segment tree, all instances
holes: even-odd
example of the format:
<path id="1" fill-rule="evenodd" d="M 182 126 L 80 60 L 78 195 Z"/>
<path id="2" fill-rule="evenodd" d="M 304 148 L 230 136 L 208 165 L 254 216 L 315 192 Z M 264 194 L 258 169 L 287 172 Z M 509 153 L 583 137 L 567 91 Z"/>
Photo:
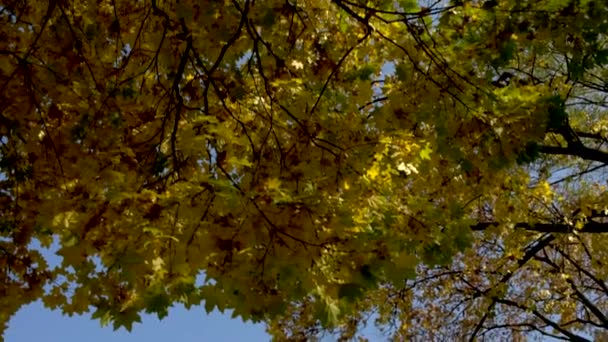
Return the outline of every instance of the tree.
<path id="1" fill-rule="evenodd" d="M 53 1 L 45 2 L 5 1 L 0 7 L 0 153 L 2 214 L 0 218 L 0 321 L 3 325 L 22 304 L 41 298 L 46 306 L 71 315 L 93 311 L 93 318 L 129 329 L 143 311 L 163 317 L 174 302 L 227 310 L 244 319 L 265 320 L 277 339 L 311 337 L 329 330 L 353 338 L 370 313 L 395 337 L 516 337 L 531 331 L 573 339 L 604 331 L 607 326 L 604 246 L 608 200 L 602 170 L 608 161 L 606 123 L 606 6 L 590 1 L 465 1 L 445 2 L 329 0 L 325 1 Z M 56 240 L 63 263 L 52 270 L 32 242 L 48 247 Z M 207 278 L 202 286 L 195 281 L 201 273 Z"/>

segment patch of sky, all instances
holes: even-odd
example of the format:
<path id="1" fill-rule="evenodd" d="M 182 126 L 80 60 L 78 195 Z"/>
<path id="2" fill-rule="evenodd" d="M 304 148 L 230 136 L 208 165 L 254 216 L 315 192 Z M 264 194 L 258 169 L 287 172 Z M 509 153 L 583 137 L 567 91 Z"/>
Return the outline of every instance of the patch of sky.
<path id="1" fill-rule="evenodd" d="M 247 50 L 241 57 L 237 59 L 236 64 L 236 66 L 240 68 L 242 66 L 247 63 L 250 58 L 252 58 L 253 54 L 253 51 L 251 50 Z"/>

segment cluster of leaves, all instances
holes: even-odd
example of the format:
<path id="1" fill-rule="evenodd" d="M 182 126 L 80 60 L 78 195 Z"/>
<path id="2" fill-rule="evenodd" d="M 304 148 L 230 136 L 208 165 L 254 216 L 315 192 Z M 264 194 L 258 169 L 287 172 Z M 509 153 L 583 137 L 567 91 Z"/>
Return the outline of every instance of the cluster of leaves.
<path id="1" fill-rule="evenodd" d="M 608 201 L 601 171 L 608 161 L 605 118 L 608 51 L 603 33 L 608 29 L 605 6 L 589 1 L 469 1 L 421 3 L 414 1 L 307 0 L 143 1 L 53 0 L 43 3 L 7 0 L 0 7 L 0 297 L 0 327 L 24 304 L 42 297 L 45 305 L 71 315 L 94 311 L 93 318 L 129 329 L 143 311 L 164 316 L 173 302 L 232 310 L 244 320 L 267 320 L 270 332 L 279 339 L 312 337 L 328 330 L 353 338 L 371 313 L 388 332 L 400 337 L 487 336 L 533 331 L 571 338 L 608 327 L 604 312 L 608 302 L 602 245 Z M 62 263 L 52 269 L 31 242 L 47 247 L 58 241 Z"/>

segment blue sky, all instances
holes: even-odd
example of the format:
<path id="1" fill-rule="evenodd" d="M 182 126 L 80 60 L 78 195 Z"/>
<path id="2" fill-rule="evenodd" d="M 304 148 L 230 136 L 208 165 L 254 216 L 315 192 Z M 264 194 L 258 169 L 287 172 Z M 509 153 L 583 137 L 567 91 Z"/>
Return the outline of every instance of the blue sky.
<path id="1" fill-rule="evenodd" d="M 159 320 L 156 315 L 142 315 L 142 323 L 134 323 L 132 331 L 128 332 L 123 327 L 115 332 L 111 325 L 102 327 L 99 320 L 92 320 L 89 314 L 69 317 L 62 315 L 61 311 L 52 311 L 44 307 L 41 300 L 22 308 L 10 321 L 5 336 L 5 342 L 28 342 L 33 341 L 56 342 L 108 342 L 131 342 L 135 341 L 158 342 L 171 342 L 173 338 L 175 342 L 199 342 L 210 341 L 219 342 L 246 341 L 250 342 L 269 341 L 270 337 L 265 331 L 265 326 L 261 324 L 246 323 L 239 319 L 232 319 L 231 312 L 227 311 L 223 314 L 216 310 L 208 315 L 203 306 L 197 306 L 187 310 L 180 304 L 175 305 L 163 320 Z M 43 248 L 35 240 L 30 247 L 37 249 L 42 253 L 51 267 L 59 265 L 62 259 L 54 253 L 59 247 L 58 242 L 53 243 L 50 248 Z"/>
<path id="2" fill-rule="evenodd" d="M 176 307 L 172 309 L 167 317 L 160 321 L 153 315 L 143 315 L 141 324 L 136 323 L 130 333 L 123 328 L 114 331 L 111 326 L 101 327 L 99 321 L 90 319 L 87 315 L 70 317 L 64 316 L 58 311 L 51 311 L 43 307 L 39 301 L 23 308 L 11 319 L 8 330 L 4 333 L 6 342 L 26 342 L 33 341 L 56 342 L 79 342 L 83 341 L 92 342 L 126 342 L 141 341 L 154 342 L 159 341 L 191 342 L 212 341 L 216 342 L 229 341 L 243 341 L 254 342 L 271 340 L 262 324 L 245 323 L 239 319 L 232 319 L 229 314 L 222 314 L 216 311 L 207 315 L 203 307 L 194 307 L 188 310 L 182 307 Z"/>

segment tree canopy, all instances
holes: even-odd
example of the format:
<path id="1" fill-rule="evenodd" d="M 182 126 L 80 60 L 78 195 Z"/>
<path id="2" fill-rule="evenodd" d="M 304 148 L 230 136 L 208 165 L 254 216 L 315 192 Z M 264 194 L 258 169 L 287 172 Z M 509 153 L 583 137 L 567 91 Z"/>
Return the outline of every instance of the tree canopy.
<path id="1" fill-rule="evenodd" d="M 43 1 L 1 0 L 0 9 L 0 328 L 23 305 L 35 300 L 69 315 L 89 312 L 103 323 L 130 329 L 144 311 L 164 317 L 173 303 L 233 310 L 234 317 L 267 323 L 269 332 L 278 340 L 314 338 L 329 331 L 349 340 L 371 319 L 390 337 L 428 340 L 547 336 L 575 340 L 606 336 L 608 325 L 608 195 L 604 168 L 608 162 L 608 39 L 608 8 L 603 1 L 573 0 L 426 1 L 404 0 L 205 0 L 193 1 L 55 0 Z M 51 268 L 39 249 L 56 245 L 62 264 Z"/>

